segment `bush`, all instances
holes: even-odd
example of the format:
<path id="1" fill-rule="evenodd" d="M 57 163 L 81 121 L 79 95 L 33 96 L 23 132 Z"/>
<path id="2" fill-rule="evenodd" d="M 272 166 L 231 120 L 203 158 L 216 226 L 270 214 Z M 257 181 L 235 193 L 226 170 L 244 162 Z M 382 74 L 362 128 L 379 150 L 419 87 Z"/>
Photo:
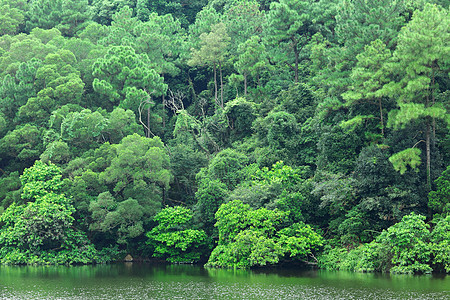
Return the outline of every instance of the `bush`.
<path id="1" fill-rule="evenodd" d="M 449 272 L 450 260 L 448 241 L 450 237 L 447 230 L 450 229 L 450 217 L 438 223 L 434 231 L 430 235 L 429 226 L 424 221 L 426 217 L 412 213 L 403 217 L 402 221 L 392 226 L 380 234 L 375 240 L 370 243 L 362 245 L 349 251 L 343 248 L 328 249 L 319 259 L 320 266 L 327 269 L 336 270 L 347 270 L 363 272 L 371 272 L 378 271 L 404 274 L 423 273 L 429 273 L 433 271 L 431 264 L 441 264 Z"/>

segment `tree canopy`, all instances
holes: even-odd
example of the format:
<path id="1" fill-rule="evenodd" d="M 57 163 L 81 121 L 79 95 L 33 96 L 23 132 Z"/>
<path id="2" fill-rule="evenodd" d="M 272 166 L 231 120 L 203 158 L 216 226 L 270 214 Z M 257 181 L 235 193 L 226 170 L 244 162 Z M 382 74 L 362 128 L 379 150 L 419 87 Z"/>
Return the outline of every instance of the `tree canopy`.
<path id="1" fill-rule="evenodd" d="M 450 38 L 448 1 L 372 0 L 192 0 L 94 0 L 90 1 L 48 0 L 0 0 L 0 264 L 59 264 L 104 262 L 123 259 L 128 253 L 139 260 L 202 263 L 212 267 L 247 268 L 288 264 L 313 264 L 324 268 L 403 273 L 449 272 L 448 238 L 450 139 Z"/>

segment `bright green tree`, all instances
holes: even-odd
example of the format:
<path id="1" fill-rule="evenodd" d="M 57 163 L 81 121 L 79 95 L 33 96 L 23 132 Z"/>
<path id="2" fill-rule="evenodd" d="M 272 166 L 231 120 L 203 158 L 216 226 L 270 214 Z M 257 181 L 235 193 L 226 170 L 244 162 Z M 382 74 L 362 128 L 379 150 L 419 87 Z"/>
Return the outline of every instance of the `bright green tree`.
<path id="1" fill-rule="evenodd" d="M 193 229 L 193 215 L 192 211 L 181 206 L 174 207 L 166 207 L 153 218 L 159 224 L 146 234 L 149 239 L 147 242 L 154 251 L 153 256 L 165 259 L 170 262 L 197 262 L 203 259 L 209 250 L 209 241 L 206 233 L 202 230 Z"/>
<path id="2" fill-rule="evenodd" d="M 386 45 L 388 49 L 394 50 L 397 40 L 397 36 L 400 29 L 406 22 L 405 16 L 408 12 L 408 8 L 405 0 L 384 0 L 380 1 L 372 0 L 361 1 L 353 0 L 344 0 L 337 3 L 334 1 L 328 1 L 333 13 L 335 17 L 335 28 L 323 32 L 315 37 L 311 55 L 314 64 L 321 64 L 315 66 L 313 81 L 321 87 L 325 89 L 327 93 L 334 96 L 342 94 L 348 86 L 352 85 L 351 75 L 352 69 L 357 63 L 357 55 L 364 51 L 364 47 L 377 39 L 381 40 Z"/>
<path id="3" fill-rule="evenodd" d="M 448 273 L 450 272 L 450 216 L 446 216 L 446 217 L 439 220 L 438 221 L 431 234 L 431 244 L 433 256 L 433 263 L 444 270 Z"/>
<path id="4" fill-rule="evenodd" d="M 383 100 L 382 87 L 389 82 L 388 73 L 385 69 L 387 61 L 391 58 L 391 52 L 381 40 L 378 39 L 365 47 L 365 51 L 357 55 L 357 59 L 358 61 L 355 68 L 353 68 L 351 77 L 353 84 L 349 87 L 349 91 L 343 94 L 342 97 L 347 101 L 345 105 L 349 107 L 356 105 L 360 102 L 368 101 L 377 105 L 378 107 L 380 124 L 381 136 L 384 137 L 385 117 L 384 117 L 382 101 Z M 359 115 L 341 124 L 341 126 L 347 127 L 360 125 L 365 120 L 373 118 L 375 117 L 372 115 Z"/>
<path id="5" fill-rule="evenodd" d="M 311 227 L 302 223 L 298 223 L 288 226 L 287 212 L 263 208 L 252 210 L 248 204 L 243 204 L 240 200 L 235 200 L 222 205 L 216 213 L 217 222 L 215 226 L 219 229 L 219 245 L 213 250 L 206 266 L 228 268 L 246 268 L 278 264 L 281 260 L 294 260 L 307 261 L 309 256 L 319 249 L 323 242 L 322 237 L 313 231 Z"/>
<path id="6" fill-rule="evenodd" d="M 435 126 L 435 119 L 442 119 L 450 123 L 447 110 L 435 99 L 441 88 L 436 80 L 439 73 L 449 71 L 450 46 L 448 42 L 450 35 L 448 10 L 439 6 L 429 4 L 422 10 L 417 10 L 414 14 L 411 21 L 401 31 L 398 38 L 398 46 L 393 56 L 392 69 L 398 79 L 385 85 L 385 93 L 397 98 L 399 109 L 393 111 L 389 117 L 389 125 L 395 128 L 399 128 L 415 122 L 421 122 L 425 140 L 426 156 L 426 181 L 429 190 L 431 186 L 431 148 L 432 130 Z M 420 150 L 416 145 L 392 156 L 391 160 L 396 170 L 403 172 L 408 165 L 414 169 L 420 162 Z"/>
<path id="7" fill-rule="evenodd" d="M 227 52 L 227 48 L 230 41 L 230 37 L 227 33 L 226 28 L 224 23 L 218 23 L 211 26 L 211 31 L 208 33 L 202 33 L 199 38 L 200 38 L 199 48 L 191 48 L 191 58 L 188 62 L 189 65 L 194 66 L 203 66 L 205 65 L 212 66 L 214 74 L 214 97 L 216 105 L 221 108 L 224 108 L 223 91 L 223 83 L 222 66 L 225 60 Z M 219 67 L 220 93 L 220 97 L 219 99 L 218 92 L 217 69 Z"/>
<path id="8" fill-rule="evenodd" d="M 0 90 L 1 104 L 0 109 L 8 120 L 12 121 L 15 117 L 20 106 L 24 105 L 30 97 L 36 97 L 37 90 L 37 86 L 35 85 L 36 73 L 42 64 L 41 60 L 32 59 L 28 62 L 20 63 L 18 68 L 14 75 L 7 74 L 0 83 Z M 12 126 L 11 122 L 7 125 Z"/>
<path id="9" fill-rule="evenodd" d="M 112 104 L 116 105 L 127 100 L 132 103 L 127 103 L 125 108 L 137 110 L 140 102 L 134 103 L 132 102 L 133 95 L 137 93 L 137 97 L 143 99 L 146 95 L 145 90 L 152 96 L 161 96 L 167 89 L 167 85 L 163 83 L 163 78 L 157 74 L 155 70 L 149 67 L 149 62 L 147 54 L 136 54 L 135 50 L 129 46 L 111 46 L 104 57 L 97 60 L 92 67 L 94 76 L 93 87 L 96 92 L 106 97 Z"/>
<path id="10" fill-rule="evenodd" d="M 236 61 L 234 65 L 236 69 L 244 78 L 244 96 L 247 96 L 248 79 L 250 75 L 255 80 L 258 85 L 260 85 L 260 79 L 261 73 L 265 70 L 270 69 L 270 65 L 268 59 L 268 54 L 263 43 L 261 43 L 261 39 L 257 36 L 253 36 L 246 41 L 238 46 L 237 51 L 238 56 Z"/>
<path id="11" fill-rule="evenodd" d="M 110 164 L 100 175 L 101 180 L 111 187 L 111 191 L 116 195 L 120 196 L 124 199 L 132 198 L 138 200 L 146 216 L 153 216 L 160 209 L 163 199 L 164 191 L 168 190 L 172 175 L 169 169 L 170 165 L 169 157 L 164 146 L 159 137 L 147 138 L 134 134 L 122 139 L 121 143 L 117 145 L 113 145 L 116 153 L 112 159 Z"/>
<path id="12" fill-rule="evenodd" d="M 0 58 L 0 72 L 13 74 L 19 67 L 22 62 L 28 62 L 32 59 L 35 58 L 43 61 L 48 54 L 56 51 L 57 47 L 48 43 L 48 40 L 42 40 L 38 37 L 39 33 L 45 33 L 52 38 L 56 38 L 62 34 L 56 29 L 49 30 L 35 29 L 29 35 L 23 36 L 20 39 L 16 36 L 13 37 L 7 36 L 0 37 L 1 40 L 3 38 L 2 44 L 4 51 L 2 51 Z"/>
<path id="13" fill-rule="evenodd" d="M 11 5 L 4 0 L 0 2 L 0 35 L 10 34 L 12 35 L 16 34 L 20 26 L 23 24 L 24 18 L 23 12 Z"/>
<path id="14" fill-rule="evenodd" d="M 312 1 L 290 0 L 280 0 L 282 1 L 270 3 L 270 10 L 267 16 L 267 29 L 266 37 L 267 41 L 272 47 L 276 59 L 282 65 L 287 65 L 294 73 L 294 81 L 299 83 L 299 69 L 302 49 L 310 38 L 309 26 L 311 25 L 311 17 L 308 10 L 312 8 Z"/>
<path id="15" fill-rule="evenodd" d="M 392 273 L 416 273 L 414 272 L 429 273 L 433 269 L 429 266 L 431 258 L 431 253 L 429 245 L 430 236 L 429 225 L 424 222 L 425 218 L 426 217 L 412 213 L 403 217 L 402 221 L 390 227 L 377 238 L 377 242 L 386 243 L 390 246 L 393 266 L 390 271 Z"/>
<path id="16" fill-rule="evenodd" d="M 45 29 L 57 28 L 59 30 L 66 36 L 74 36 L 76 32 L 82 28 L 84 22 L 90 19 L 90 13 L 88 0 L 75 1 L 63 0 L 31 0 L 29 4 L 26 26 L 26 31 L 31 31 L 33 28 L 38 27 Z"/>
<path id="17" fill-rule="evenodd" d="M 97 252 L 87 239 L 86 235 L 74 228 L 73 207 L 69 200 L 61 191 L 61 171 L 54 165 L 47 165 L 38 160 L 33 167 L 25 170 L 21 178 L 23 188 L 22 199 L 29 201 L 25 204 L 19 205 L 14 203 L 1 215 L 0 220 L 2 226 L 0 230 L 0 240 L 1 248 L 0 255 L 2 263 L 19 264 L 65 264 L 94 262 L 97 258 Z"/>
<path id="18" fill-rule="evenodd" d="M 148 21 L 139 24 L 132 30 L 135 37 L 135 48 L 138 53 L 147 53 L 151 67 L 157 71 L 157 73 L 163 75 L 167 74 L 174 76 L 178 74 L 181 64 L 181 60 L 187 56 L 188 50 L 185 32 L 182 28 L 180 22 L 171 15 L 164 15 L 160 16 L 154 13 L 149 16 Z"/>
<path id="19" fill-rule="evenodd" d="M 60 132 L 60 137 L 70 145 L 78 149 L 86 149 L 95 145 L 95 142 L 102 142 L 101 137 L 102 132 L 105 131 L 108 123 L 107 119 L 98 111 L 93 112 L 89 109 L 84 109 L 78 112 L 71 112 L 66 115 L 61 123 Z"/>

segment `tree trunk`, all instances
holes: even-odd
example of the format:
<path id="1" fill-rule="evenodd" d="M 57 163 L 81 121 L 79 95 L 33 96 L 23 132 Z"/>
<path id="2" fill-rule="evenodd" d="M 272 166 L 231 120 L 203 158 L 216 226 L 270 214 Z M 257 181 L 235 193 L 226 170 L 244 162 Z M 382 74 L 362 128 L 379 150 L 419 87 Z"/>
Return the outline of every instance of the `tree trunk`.
<path id="1" fill-rule="evenodd" d="M 382 105 L 381 98 L 379 98 L 379 102 L 380 118 L 381 131 L 383 138 L 384 136 L 384 121 L 383 116 Z"/>
<path id="2" fill-rule="evenodd" d="M 223 94 L 223 80 L 222 69 L 222 65 L 220 61 L 219 63 L 220 80 L 221 87 L 220 85 L 221 100 L 220 105 L 222 109 L 224 107 Z"/>
<path id="3" fill-rule="evenodd" d="M 147 138 L 150 138 L 150 128 L 149 130 L 150 126 L 150 103 L 147 109 L 147 129 L 148 127 L 147 134 Z"/>
<path id="4" fill-rule="evenodd" d="M 298 42 L 293 38 L 292 39 L 292 45 L 295 57 L 295 64 L 294 68 L 295 76 L 295 83 L 298 83 L 298 79 L 299 61 L 299 52 L 297 48 L 297 46 Z"/>
<path id="5" fill-rule="evenodd" d="M 162 107 L 163 113 L 162 119 L 163 123 L 163 129 L 165 132 L 165 111 L 166 113 L 165 106 L 166 108 L 165 101 L 165 96 L 163 93 L 162 98 L 162 105 L 163 103 Z"/>
<path id="6" fill-rule="evenodd" d="M 218 102 L 218 93 L 217 76 L 217 70 L 215 62 L 213 66 L 214 73 L 214 77 L 215 93 L 215 101 L 217 105 Z"/>
<path id="7" fill-rule="evenodd" d="M 435 70 L 436 69 L 432 68 L 432 76 L 431 89 L 432 105 L 436 104 L 435 103 L 435 96 L 434 92 L 435 78 L 434 73 L 435 75 Z M 433 144 L 434 146 L 436 135 L 436 120 L 434 117 L 432 121 L 433 123 Z"/>
<path id="8" fill-rule="evenodd" d="M 427 120 L 426 129 L 426 166 L 427 186 L 429 192 L 431 189 L 431 151 L 430 142 L 431 128 L 429 120 Z"/>
<path id="9" fill-rule="evenodd" d="M 247 96 L 247 75 L 248 74 L 244 73 L 244 96 Z"/>

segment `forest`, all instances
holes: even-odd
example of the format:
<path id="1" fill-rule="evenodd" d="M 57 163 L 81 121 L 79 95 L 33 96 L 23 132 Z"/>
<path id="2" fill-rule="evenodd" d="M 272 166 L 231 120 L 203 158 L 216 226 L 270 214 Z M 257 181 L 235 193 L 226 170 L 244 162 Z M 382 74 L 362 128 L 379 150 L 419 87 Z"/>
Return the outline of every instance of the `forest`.
<path id="1" fill-rule="evenodd" d="M 91 264 L 122 260 L 128 253 L 136 259 L 183 263 L 200 263 L 217 268 L 249 268 L 278 265 L 314 265 L 324 269 L 370 272 L 412 273 L 450 272 L 450 25 L 449 0 L 81 0 L 0 0 L 0 264 Z"/>

